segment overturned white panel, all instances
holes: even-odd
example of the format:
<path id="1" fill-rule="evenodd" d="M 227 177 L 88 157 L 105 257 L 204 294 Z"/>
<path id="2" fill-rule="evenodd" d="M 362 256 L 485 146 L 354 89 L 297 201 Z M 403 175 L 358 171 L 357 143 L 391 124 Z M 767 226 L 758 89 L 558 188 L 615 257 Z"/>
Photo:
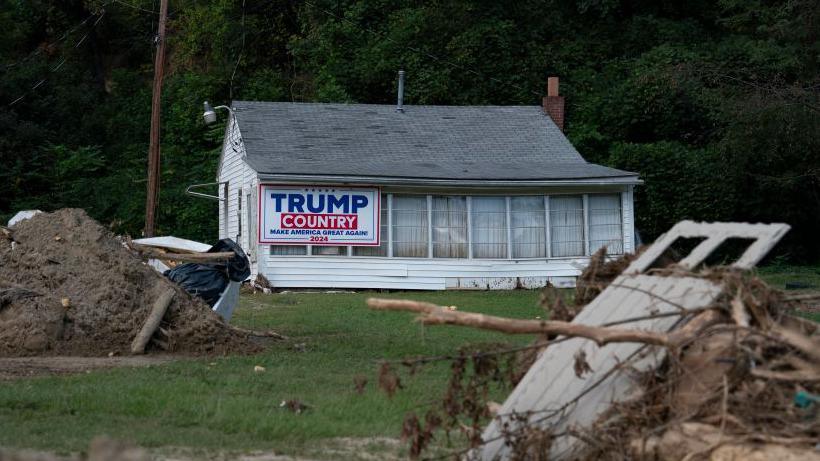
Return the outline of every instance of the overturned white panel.
<path id="1" fill-rule="evenodd" d="M 499 417 L 484 431 L 483 438 L 487 442 L 482 459 L 489 460 L 507 454 L 499 423 L 515 424 L 508 418 L 514 413 L 522 414 L 531 411 L 530 423 L 550 428 L 555 434 L 566 430 L 570 425 L 584 427 L 592 423 L 600 413 L 607 409 L 611 401 L 622 396 L 632 384 L 631 374 L 635 371 L 642 371 L 655 367 L 661 357 L 654 354 L 637 358 L 647 346 L 636 343 L 620 343 L 599 347 L 592 341 L 581 338 L 574 338 L 549 346 L 528 372 L 499 411 Z M 598 326 L 630 318 L 706 306 L 720 294 L 722 288 L 706 280 L 691 278 L 676 278 L 641 275 L 626 275 L 616 279 L 611 286 L 584 309 L 572 323 Z M 666 331 L 674 325 L 678 318 L 674 316 L 634 322 L 624 327 L 657 331 Z M 574 357 L 581 349 L 585 352 L 587 361 L 593 371 L 579 379 L 574 372 Z M 557 456 L 570 449 L 575 439 L 564 435 L 554 440 L 551 454 Z M 608 373 L 617 363 L 628 364 L 614 373 Z"/>
<path id="2" fill-rule="evenodd" d="M 546 349 L 515 388 L 482 436 L 485 443 L 480 452 L 473 453 L 483 460 L 507 459 L 511 448 L 506 445 L 504 433 L 514 433 L 523 415 L 527 424 L 549 429 L 554 437 L 550 450 L 550 459 L 571 459 L 574 450 L 580 446 L 579 440 L 570 434 L 570 429 L 580 432 L 588 429 L 613 402 L 624 399 L 634 387 L 633 374 L 655 368 L 664 357 L 664 349 L 637 343 L 618 343 L 599 347 L 592 341 L 580 337 L 555 342 Z M 619 322 L 621 328 L 667 332 L 679 321 L 679 316 L 644 318 L 654 314 L 690 310 L 708 306 L 722 292 L 723 286 L 702 278 L 671 276 L 666 277 L 642 274 L 680 237 L 706 237 L 704 241 L 682 260 L 685 267 L 695 267 L 725 240 L 734 237 L 749 238 L 755 240 L 734 265 L 743 268 L 749 267 L 761 259 L 788 230 L 788 225 L 738 224 L 727 223 L 707 224 L 686 221 L 678 224 L 638 258 L 622 275 L 617 278 L 574 319 L 573 323 L 598 326 Z M 576 376 L 574 365 L 575 357 L 582 350 L 592 371 L 582 377 Z"/>

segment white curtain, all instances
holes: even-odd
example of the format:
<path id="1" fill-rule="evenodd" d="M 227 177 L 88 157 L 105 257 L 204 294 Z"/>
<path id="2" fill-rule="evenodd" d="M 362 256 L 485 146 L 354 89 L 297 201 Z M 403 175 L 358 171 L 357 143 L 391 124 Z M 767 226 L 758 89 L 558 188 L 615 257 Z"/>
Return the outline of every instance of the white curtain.
<path id="1" fill-rule="evenodd" d="M 439 258 L 468 258 L 467 232 L 467 213 L 466 196 L 433 196 L 432 202 L 433 256 Z"/>
<path id="2" fill-rule="evenodd" d="M 307 254 L 307 246 L 287 245 L 271 245 L 270 248 L 270 255 L 282 256 L 303 255 Z"/>
<path id="3" fill-rule="evenodd" d="M 510 206 L 510 212 L 512 236 L 512 244 L 513 258 L 539 258 L 546 257 L 545 219 L 544 196 L 521 196 L 511 197 Z"/>
<path id="4" fill-rule="evenodd" d="M 322 246 L 314 245 L 311 250 L 311 254 L 315 256 L 347 256 L 347 246 Z"/>
<path id="5" fill-rule="evenodd" d="M 621 199 L 619 194 L 588 195 L 589 215 L 590 252 L 593 253 L 603 246 L 607 246 L 607 254 L 623 254 Z"/>
<path id="6" fill-rule="evenodd" d="M 428 222 L 427 197 L 423 195 L 394 195 L 392 203 L 393 243 L 393 257 L 428 257 Z"/>
<path id="7" fill-rule="evenodd" d="M 357 256 L 387 256 L 388 240 L 388 228 L 389 224 L 388 215 L 388 200 L 386 194 L 382 194 L 381 198 L 380 223 L 380 245 L 376 247 L 363 246 L 353 247 L 353 254 Z"/>
<path id="8" fill-rule="evenodd" d="M 570 256 L 580 256 L 584 254 L 583 203 L 582 196 L 550 196 L 550 210 L 551 255 L 555 257 Z"/>
<path id="9" fill-rule="evenodd" d="M 473 258 L 507 258 L 506 198 L 502 197 L 472 197 L 471 202 L 472 220 Z"/>

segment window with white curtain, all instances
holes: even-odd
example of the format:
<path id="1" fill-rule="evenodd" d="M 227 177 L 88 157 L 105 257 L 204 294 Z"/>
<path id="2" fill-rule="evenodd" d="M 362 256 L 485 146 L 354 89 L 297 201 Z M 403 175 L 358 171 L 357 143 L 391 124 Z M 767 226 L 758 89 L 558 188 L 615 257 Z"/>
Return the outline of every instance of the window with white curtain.
<path id="1" fill-rule="evenodd" d="M 393 257 L 428 257 L 428 220 L 427 199 L 426 195 L 394 195 L 392 201 L 393 251 Z"/>
<path id="2" fill-rule="evenodd" d="M 311 250 L 311 254 L 314 256 L 347 256 L 347 246 L 320 246 L 314 245 Z"/>
<path id="3" fill-rule="evenodd" d="M 437 258 L 468 258 L 467 222 L 467 205 L 465 196 L 432 196 L 432 224 L 433 256 Z"/>
<path id="4" fill-rule="evenodd" d="M 588 210 L 590 247 L 590 252 L 593 253 L 603 246 L 607 247 L 607 254 L 623 254 L 623 240 L 621 202 L 619 194 L 596 194 L 588 196 Z"/>
<path id="5" fill-rule="evenodd" d="M 306 255 L 307 253 L 307 246 L 291 245 L 270 245 L 270 254 L 277 256 L 283 256 Z"/>
<path id="6" fill-rule="evenodd" d="M 482 197 L 478 196 L 471 199 L 473 258 L 507 258 L 507 228 L 506 197 Z"/>
<path id="7" fill-rule="evenodd" d="M 367 246 L 353 246 L 353 255 L 358 256 L 387 256 L 388 240 L 388 229 L 389 223 L 388 214 L 388 199 L 386 194 L 382 194 L 380 200 L 381 204 L 380 217 L 380 237 L 379 235 L 380 243 L 379 247 Z"/>
<path id="8" fill-rule="evenodd" d="M 551 253 L 552 257 L 579 256 L 584 255 L 584 225 L 583 196 L 557 195 L 550 197 L 550 219 Z"/>
<path id="9" fill-rule="evenodd" d="M 539 258 L 546 257 L 545 217 L 544 196 L 518 196 L 510 199 L 510 212 L 513 258 Z"/>

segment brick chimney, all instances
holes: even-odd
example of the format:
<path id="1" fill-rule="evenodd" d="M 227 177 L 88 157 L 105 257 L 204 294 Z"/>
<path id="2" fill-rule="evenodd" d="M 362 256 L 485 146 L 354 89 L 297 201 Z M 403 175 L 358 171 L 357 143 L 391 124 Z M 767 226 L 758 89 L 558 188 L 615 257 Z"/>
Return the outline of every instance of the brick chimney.
<path id="1" fill-rule="evenodd" d="M 547 95 L 543 98 L 542 103 L 543 109 L 547 115 L 549 115 L 562 132 L 564 129 L 564 100 L 563 96 L 559 96 L 559 77 L 549 77 L 547 87 Z"/>

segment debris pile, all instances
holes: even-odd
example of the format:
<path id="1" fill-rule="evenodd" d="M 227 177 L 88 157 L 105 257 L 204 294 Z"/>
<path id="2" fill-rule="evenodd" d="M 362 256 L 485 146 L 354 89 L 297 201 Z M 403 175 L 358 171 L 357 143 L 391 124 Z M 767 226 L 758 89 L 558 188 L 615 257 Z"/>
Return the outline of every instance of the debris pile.
<path id="1" fill-rule="evenodd" d="M 163 349 L 178 353 L 211 354 L 252 352 L 259 349 L 248 333 L 229 326 L 202 301 L 194 298 L 151 268 L 123 245 L 122 241 L 79 209 L 64 209 L 51 213 L 42 213 L 20 222 L 0 233 L 0 356 L 53 355 L 102 355 L 127 353 L 157 301 L 169 290 L 173 290 L 173 297 L 159 326 L 163 338 L 152 337 L 147 350 Z"/>
<path id="2" fill-rule="evenodd" d="M 437 429 L 457 430 L 461 420 L 474 421 L 464 432 L 472 446 L 454 454 L 482 460 L 579 459 L 697 460 L 702 459 L 820 459 L 820 330 L 817 323 L 793 314 L 802 298 L 789 298 L 748 272 L 786 232 L 789 226 L 739 223 L 696 223 L 683 221 L 639 255 L 606 262 L 602 253 L 595 254 L 576 294 L 585 306 L 571 311 L 550 291 L 542 300 L 561 307 L 561 319 L 534 320 L 499 317 L 406 300 L 368 299 L 372 309 L 407 311 L 419 314 L 418 321 L 428 325 L 458 325 L 516 334 L 538 334 L 541 339 L 529 347 L 458 355 L 453 360 L 453 378 L 441 405 L 447 409 L 445 424 L 415 423 L 410 433 L 411 454 L 418 457 Z M 724 243 L 736 238 L 748 239 L 748 248 L 732 265 L 712 268 L 702 266 L 704 260 Z M 490 410 L 486 401 L 486 382 L 506 377 L 507 384 L 516 386 L 502 406 Z M 523 377 L 506 371 L 502 354 L 519 354 L 538 350 L 535 360 L 526 360 L 528 371 Z M 666 251 L 680 236 L 704 238 L 691 252 L 669 262 Z M 456 390 L 460 399 L 452 412 L 446 404 Z M 490 423 L 478 434 L 480 416 Z M 416 359 L 413 364 L 436 359 Z"/>
<path id="3" fill-rule="evenodd" d="M 815 446 L 820 438 L 820 342 L 817 324 L 789 314 L 800 306 L 755 277 L 728 270 L 715 270 L 701 274 L 705 277 L 722 279 L 726 290 L 712 309 L 689 318 L 691 323 L 712 313 L 717 313 L 684 342 L 670 349 L 661 366 L 638 377 L 639 384 L 632 399 L 616 403 L 593 424 L 592 428 L 576 435 L 588 441 L 579 457 L 590 459 L 635 459 L 658 460 L 701 459 L 820 459 L 820 453 Z"/>
<path id="4" fill-rule="evenodd" d="M 589 263 L 576 281 L 574 301 L 574 305 L 580 308 L 590 302 L 599 294 L 636 259 L 639 253 L 628 253 L 614 259 L 608 258 L 606 247 L 602 247 L 591 256 Z"/>

